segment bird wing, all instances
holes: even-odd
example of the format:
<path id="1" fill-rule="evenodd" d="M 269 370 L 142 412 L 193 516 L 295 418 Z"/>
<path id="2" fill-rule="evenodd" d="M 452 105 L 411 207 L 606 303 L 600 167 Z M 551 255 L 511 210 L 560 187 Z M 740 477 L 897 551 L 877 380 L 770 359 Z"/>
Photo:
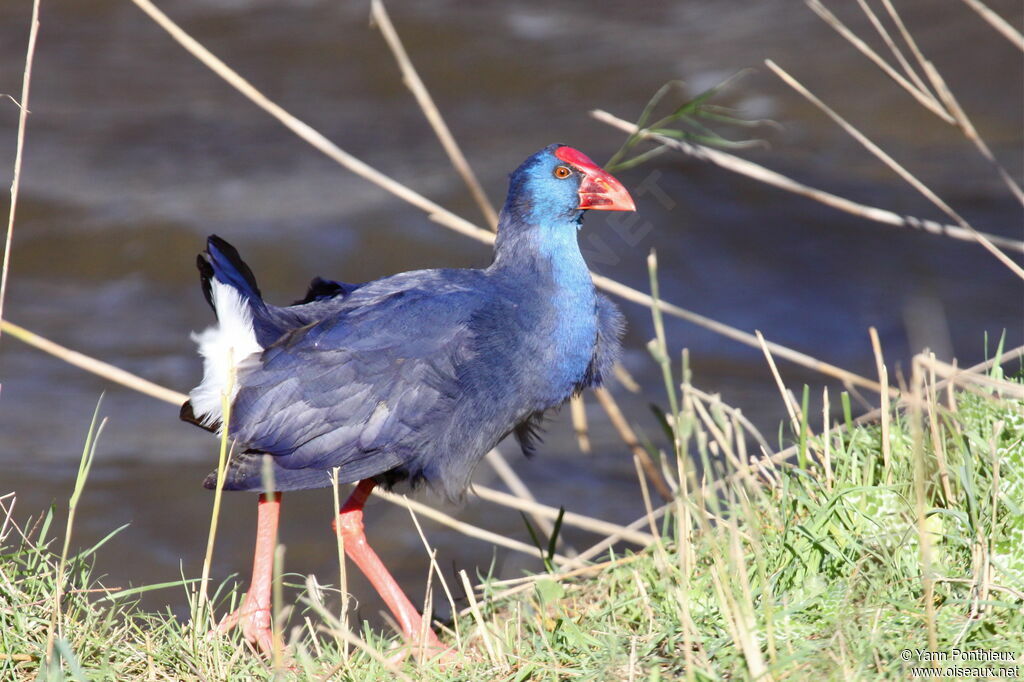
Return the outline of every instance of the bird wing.
<path id="1" fill-rule="evenodd" d="M 239 390 L 232 406 L 231 435 L 249 449 L 274 455 L 276 465 L 289 469 L 342 467 L 345 481 L 377 475 L 409 461 L 424 443 L 426 426 L 448 412 L 443 405 L 459 396 L 459 370 L 473 355 L 469 319 L 485 298 L 478 287 L 460 285 L 435 278 L 411 287 L 400 281 L 362 288 L 348 297 L 345 308 L 328 318 L 287 333 L 239 373 Z"/>

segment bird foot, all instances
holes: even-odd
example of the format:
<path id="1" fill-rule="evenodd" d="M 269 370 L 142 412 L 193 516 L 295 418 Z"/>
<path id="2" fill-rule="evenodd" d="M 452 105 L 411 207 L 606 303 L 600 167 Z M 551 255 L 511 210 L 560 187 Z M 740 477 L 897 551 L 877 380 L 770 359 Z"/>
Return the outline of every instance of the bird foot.
<path id="1" fill-rule="evenodd" d="M 210 639 L 227 633 L 236 626 L 240 628 L 244 639 L 254 646 L 266 656 L 272 656 L 274 648 L 272 631 L 270 627 L 270 608 L 251 603 L 247 597 L 238 609 L 224 617 L 216 627 L 207 634 Z"/>
<path id="2" fill-rule="evenodd" d="M 411 655 L 418 661 L 426 662 L 430 661 L 434 662 L 442 669 L 450 669 L 458 659 L 456 655 L 456 647 L 447 647 L 442 644 L 433 631 L 428 631 L 425 642 L 419 643 L 408 640 L 404 644 L 396 643 L 392 646 L 393 653 L 386 659 L 388 663 L 396 666 L 401 664 Z"/>

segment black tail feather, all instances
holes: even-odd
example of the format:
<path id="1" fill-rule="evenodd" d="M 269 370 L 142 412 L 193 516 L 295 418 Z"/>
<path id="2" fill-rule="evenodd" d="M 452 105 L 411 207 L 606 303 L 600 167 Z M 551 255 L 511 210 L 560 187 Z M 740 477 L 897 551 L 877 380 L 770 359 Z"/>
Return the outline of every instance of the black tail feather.
<path id="1" fill-rule="evenodd" d="M 243 261 L 238 252 L 231 244 L 216 235 L 210 235 L 207 240 L 207 249 L 197 256 L 197 267 L 200 273 L 204 295 L 210 305 L 214 307 L 211 282 L 214 278 L 233 287 L 254 304 L 262 305 L 262 296 L 253 273 L 247 264 Z"/>
<path id="2" fill-rule="evenodd" d="M 179 414 L 180 420 L 189 423 L 193 424 L 210 432 L 216 433 L 220 427 L 219 421 L 213 424 L 207 424 L 201 421 L 194 413 L 190 399 L 181 406 Z"/>

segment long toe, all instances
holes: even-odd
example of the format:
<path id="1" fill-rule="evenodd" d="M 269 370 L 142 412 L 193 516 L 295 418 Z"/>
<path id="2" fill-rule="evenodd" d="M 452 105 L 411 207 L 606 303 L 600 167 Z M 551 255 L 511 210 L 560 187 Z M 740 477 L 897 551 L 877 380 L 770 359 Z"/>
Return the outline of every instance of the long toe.
<path id="1" fill-rule="evenodd" d="M 236 626 L 240 628 L 244 639 L 255 646 L 263 653 L 269 656 L 273 651 L 273 642 L 272 631 L 270 627 L 270 609 L 254 608 L 244 601 L 242 606 L 223 618 L 214 630 L 208 633 L 208 638 L 226 634 Z"/>

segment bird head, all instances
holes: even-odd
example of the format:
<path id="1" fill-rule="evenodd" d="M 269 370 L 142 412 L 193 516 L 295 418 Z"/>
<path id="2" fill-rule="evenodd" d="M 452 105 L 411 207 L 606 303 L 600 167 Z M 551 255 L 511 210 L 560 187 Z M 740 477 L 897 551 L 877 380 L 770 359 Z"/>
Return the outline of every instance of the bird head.
<path id="1" fill-rule="evenodd" d="M 569 146 L 553 144 L 532 155 L 511 175 L 509 192 L 504 211 L 507 217 L 521 224 L 536 225 L 558 222 L 579 222 L 585 210 L 635 211 L 635 205 L 630 195 L 619 181 L 601 168 L 583 153 Z"/>

